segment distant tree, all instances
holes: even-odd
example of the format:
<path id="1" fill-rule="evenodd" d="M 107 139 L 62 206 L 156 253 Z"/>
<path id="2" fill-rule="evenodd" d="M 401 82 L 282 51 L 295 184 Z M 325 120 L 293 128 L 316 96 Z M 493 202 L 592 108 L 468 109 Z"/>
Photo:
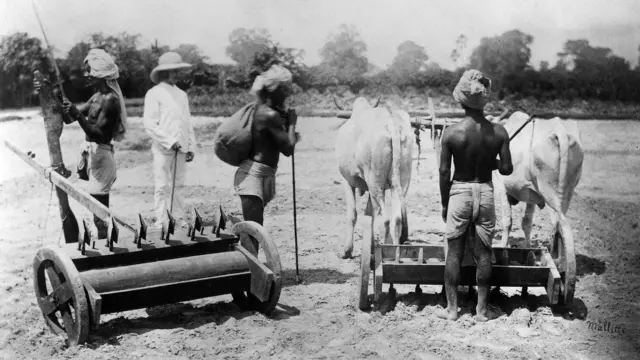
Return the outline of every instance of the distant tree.
<path id="1" fill-rule="evenodd" d="M 462 67 L 459 61 L 462 57 L 466 48 L 467 44 L 467 37 L 463 34 L 462 34 L 457 37 L 456 42 L 456 46 L 452 52 L 450 56 L 450 57 L 456 66 L 458 68 Z"/>
<path id="2" fill-rule="evenodd" d="M 429 58 L 424 48 L 412 41 L 405 41 L 398 46 L 396 55 L 389 69 L 390 73 L 394 76 L 399 85 L 416 85 L 411 82 L 421 70 L 425 70 Z"/>
<path id="3" fill-rule="evenodd" d="M 33 91 L 33 71 L 38 69 L 48 75 L 52 72 L 51 61 L 49 60 L 47 52 L 38 38 L 30 37 L 27 33 L 21 32 L 17 32 L 3 37 L 0 42 L 0 108 L 11 107 L 20 107 L 32 104 L 36 101 Z"/>
<path id="4" fill-rule="evenodd" d="M 337 33 L 332 33 L 328 36 L 327 41 L 320 51 L 320 55 L 322 60 L 320 65 L 316 68 L 319 81 L 325 84 L 333 83 L 336 84 L 345 84 L 355 89 L 363 86 L 363 75 L 368 71 L 368 60 L 366 56 L 367 46 L 361 37 L 356 27 L 352 25 L 342 24 Z"/>
<path id="5" fill-rule="evenodd" d="M 481 43 L 472 51 L 470 62 L 470 66 L 485 73 L 491 78 L 495 89 L 500 91 L 500 97 L 503 97 L 505 91 L 509 92 L 510 88 L 518 75 L 530 68 L 529 63 L 531 52 L 530 46 L 533 42 L 533 37 L 516 29 L 506 32 L 501 35 L 492 37 L 485 37 L 481 39 Z"/>

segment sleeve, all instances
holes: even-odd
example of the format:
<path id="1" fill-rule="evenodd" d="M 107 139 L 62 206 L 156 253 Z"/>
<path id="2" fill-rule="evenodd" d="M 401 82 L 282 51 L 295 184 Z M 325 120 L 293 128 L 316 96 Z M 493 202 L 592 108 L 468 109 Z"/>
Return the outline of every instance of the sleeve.
<path id="1" fill-rule="evenodd" d="M 187 95 L 185 92 L 184 97 L 185 114 L 187 114 L 189 121 L 189 131 L 187 151 L 190 152 L 188 151 L 195 153 L 196 144 L 196 140 L 195 136 L 194 127 L 191 117 L 189 102 L 189 100 Z"/>
<path id="2" fill-rule="evenodd" d="M 153 92 L 149 91 L 145 96 L 144 102 L 143 119 L 143 123 L 146 131 L 153 140 L 169 150 L 176 140 L 167 134 L 160 126 L 159 100 L 155 97 Z"/>

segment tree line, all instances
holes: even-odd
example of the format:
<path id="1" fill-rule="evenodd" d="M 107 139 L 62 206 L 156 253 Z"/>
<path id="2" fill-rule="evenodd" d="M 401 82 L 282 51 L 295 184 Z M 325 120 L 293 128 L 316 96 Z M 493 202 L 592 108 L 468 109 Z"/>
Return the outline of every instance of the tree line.
<path id="1" fill-rule="evenodd" d="M 466 49 L 467 38 L 461 34 L 452 46 L 451 58 L 457 66 L 455 71 L 448 70 L 431 61 L 425 48 L 413 41 L 404 41 L 395 48 L 396 54 L 391 64 L 385 69 L 373 65 L 367 58 L 367 46 L 355 26 L 344 24 L 328 36 L 325 45 L 319 50 L 321 61 L 317 66 L 304 65 L 305 51 L 285 46 L 274 40 L 265 28 L 237 28 L 230 33 L 226 53 L 235 64 L 213 64 L 196 44 L 182 44 L 174 48 L 155 44 L 146 47 L 140 46 L 141 35 L 124 33 L 112 35 L 97 33 L 91 34 L 71 48 L 64 58 L 55 59 L 61 73 L 60 81 L 68 97 L 74 102 L 87 100 L 93 91 L 86 87 L 81 63 L 91 47 L 102 48 L 114 57 L 120 69 L 119 82 L 125 97 L 131 99 L 143 97 L 147 90 L 153 86 L 148 75 L 157 64 L 158 57 L 167 50 L 179 52 L 184 60 L 194 65 L 179 86 L 187 91 L 210 96 L 249 89 L 256 75 L 274 63 L 280 63 L 292 71 L 297 90 L 302 91 L 336 92 L 347 89 L 353 93 L 374 89 L 379 93 L 402 94 L 410 89 L 427 91 L 431 95 L 449 95 L 465 69 L 474 68 L 484 72 L 492 79 L 494 93 L 497 99 L 515 100 L 530 98 L 540 101 L 561 100 L 592 100 L 640 103 L 640 65 L 633 68 L 627 60 L 614 54 L 609 48 L 592 46 L 586 39 L 567 40 L 558 54 L 558 60 L 554 65 L 543 61 L 537 71 L 531 64 L 531 46 L 535 37 L 516 29 L 494 36 L 482 38 L 480 44 L 471 51 L 468 63 L 462 61 L 462 55 Z M 46 48 L 40 40 L 22 31 L 3 37 L 0 43 L 0 108 L 32 106 L 39 104 L 32 88 L 32 70 L 38 69 L 52 76 L 56 74 Z"/>

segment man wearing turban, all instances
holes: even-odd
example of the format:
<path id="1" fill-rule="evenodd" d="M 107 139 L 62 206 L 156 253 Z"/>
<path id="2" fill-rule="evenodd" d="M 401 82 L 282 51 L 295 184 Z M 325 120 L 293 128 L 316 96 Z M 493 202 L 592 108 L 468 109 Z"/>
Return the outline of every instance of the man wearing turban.
<path id="1" fill-rule="evenodd" d="M 112 140 L 119 141 L 123 139 L 126 131 L 127 116 L 123 96 L 117 80 L 119 76 L 119 70 L 112 57 L 103 50 L 95 48 L 89 51 L 83 62 L 84 74 L 87 80 L 87 85 L 93 87 L 96 92 L 88 101 L 77 108 L 66 98 L 63 102 L 63 111 L 73 119 L 77 121 L 86 135 L 86 144 L 83 145 L 81 161 L 79 163 L 79 174 L 81 179 L 88 180 L 88 192 L 102 204 L 109 208 L 110 190 L 117 177 L 116 165 Z M 94 215 L 94 223 L 98 231 L 98 238 L 103 239 L 108 237 L 108 223 Z M 34 85 L 38 91 L 40 84 L 35 80 Z M 83 171 L 86 164 L 86 173 Z"/>
<path id="2" fill-rule="evenodd" d="M 436 316 L 455 321 L 458 317 L 457 287 L 460 277 L 460 265 L 463 257 L 467 238 L 471 242 L 470 246 L 473 250 L 477 266 L 478 299 L 475 317 L 476 321 L 487 321 L 491 317 L 487 309 L 488 295 L 490 287 L 492 248 L 492 238 L 494 233 L 495 217 L 492 177 L 493 170 L 498 169 L 502 175 L 510 175 L 513 170 L 509 148 L 509 135 L 502 125 L 491 122 L 484 117 L 483 109 L 490 97 L 491 89 L 491 80 L 477 70 L 467 70 L 459 81 L 453 92 L 454 99 L 460 103 L 465 112 L 465 118 L 460 122 L 445 129 L 441 139 L 442 149 L 440 163 L 440 186 L 443 219 L 446 223 L 446 244 L 445 287 L 448 307 L 437 312 Z M 455 172 L 451 180 L 451 158 L 455 164 Z"/>
<path id="3" fill-rule="evenodd" d="M 249 158 L 243 161 L 237 169 L 234 180 L 234 187 L 241 200 L 244 220 L 252 220 L 262 225 L 264 208 L 275 196 L 275 175 L 281 153 L 288 157 L 293 153 L 295 145 L 299 139 L 299 134 L 295 132 L 297 116 L 293 109 L 285 110 L 285 101 L 292 91 L 292 73 L 284 67 L 276 64 L 260 74 L 255 78 L 251 91 L 256 97 L 256 108 L 252 126 L 252 150 Z"/>

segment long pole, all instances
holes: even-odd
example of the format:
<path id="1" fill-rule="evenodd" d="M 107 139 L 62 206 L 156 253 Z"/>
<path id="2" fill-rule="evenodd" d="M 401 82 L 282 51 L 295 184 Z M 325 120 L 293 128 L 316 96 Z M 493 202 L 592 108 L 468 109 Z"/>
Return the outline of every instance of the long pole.
<path id="1" fill-rule="evenodd" d="M 51 59 L 53 65 L 56 72 L 56 75 L 61 93 L 63 98 L 67 98 L 63 88 L 61 84 L 61 80 L 62 80 L 60 71 L 58 67 L 55 59 L 51 51 L 51 47 L 49 43 L 43 26 L 36 7 L 34 1 L 32 0 L 32 4 L 40 27 L 43 34 L 44 39 L 47 46 L 47 52 Z"/>
<path id="2" fill-rule="evenodd" d="M 295 251 L 296 277 L 296 282 L 299 283 L 299 277 L 298 254 L 298 248 L 297 227 L 296 198 L 295 175 L 295 158 L 294 153 L 291 154 L 292 166 L 292 177 L 293 199 L 293 207 L 294 229 Z"/>
<path id="3" fill-rule="evenodd" d="M 174 195 L 176 178 L 177 162 L 178 149 L 176 149 L 174 155 L 173 173 L 172 184 L 171 200 L 170 207 L 170 213 L 174 214 L 173 213 L 173 207 Z"/>

